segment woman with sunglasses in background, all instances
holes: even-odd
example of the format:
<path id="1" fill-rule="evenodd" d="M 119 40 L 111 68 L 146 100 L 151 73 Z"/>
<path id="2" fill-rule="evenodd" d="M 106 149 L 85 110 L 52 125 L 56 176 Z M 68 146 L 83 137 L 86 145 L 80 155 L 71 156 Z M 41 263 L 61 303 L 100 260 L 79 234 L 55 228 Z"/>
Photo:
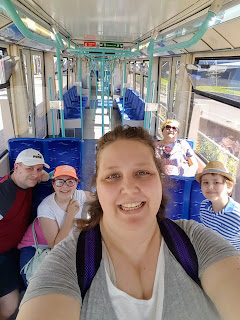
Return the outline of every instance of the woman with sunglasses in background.
<path id="1" fill-rule="evenodd" d="M 167 175 L 187 176 L 188 177 L 194 176 L 198 168 L 198 163 L 194 155 L 192 148 L 186 140 L 178 139 L 178 135 L 180 124 L 177 120 L 171 119 L 166 119 L 162 125 L 162 129 L 163 139 L 157 143 L 156 148 L 156 153 L 157 157 L 161 159 L 161 165 L 163 173 Z"/>
<path id="2" fill-rule="evenodd" d="M 48 248 L 52 249 L 55 245 L 68 236 L 74 225 L 74 220 L 77 219 L 82 218 L 82 210 L 85 203 L 91 201 L 91 195 L 89 191 L 77 190 L 78 178 L 75 169 L 68 165 L 57 166 L 53 175 L 52 184 L 54 192 L 44 199 L 38 207 L 37 212 L 37 218 L 34 224 L 34 227 L 38 242 L 39 248 Z M 25 285 L 27 286 L 28 284 L 23 268 L 34 255 L 36 250 L 35 248 L 32 227 L 32 223 L 28 228 L 22 240 L 17 247 L 21 250 L 20 266 L 22 270 L 21 274 L 22 274 Z"/>

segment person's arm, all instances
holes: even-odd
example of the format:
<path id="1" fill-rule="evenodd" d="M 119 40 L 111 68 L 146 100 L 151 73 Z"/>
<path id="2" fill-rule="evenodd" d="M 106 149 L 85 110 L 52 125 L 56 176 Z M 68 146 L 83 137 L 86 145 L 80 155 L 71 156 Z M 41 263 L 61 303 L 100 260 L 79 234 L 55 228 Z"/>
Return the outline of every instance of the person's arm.
<path id="1" fill-rule="evenodd" d="M 95 200 L 95 196 L 92 195 L 91 192 L 87 191 L 84 191 L 86 196 L 86 202 L 91 202 Z"/>
<path id="2" fill-rule="evenodd" d="M 39 182 L 40 183 L 41 182 L 45 182 L 49 180 L 49 174 L 44 170 L 42 170 L 42 174 L 40 179 Z"/>
<path id="3" fill-rule="evenodd" d="M 223 320 L 236 320 L 240 318 L 240 256 L 232 256 L 221 260 L 209 266 L 203 273 L 201 278 L 201 282 L 204 290 L 212 300 L 220 314 Z"/>
<path id="4" fill-rule="evenodd" d="M 32 277 L 21 303 L 20 310 L 17 319 L 22 320 L 80 320 L 81 296 L 76 270 L 76 250 L 79 233 L 75 231 L 71 236 L 64 240 L 52 250 L 46 257 L 33 277 Z"/>
<path id="5" fill-rule="evenodd" d="M 80 302 L 72 297 L 67 295 L 59 294 L 47 294 L 45 295 L 39 296 L 27 301 L 21 306 L 16 320 L 34 320 L 43 320 L 41 319 L 48 320 L 80 320 Z"/>
<path id="6" fill-rule="evenodd" d="M 194 152 L 188 142 L 184 140 L 181 140 L 181 143 L 185 150 L 186 154 L 186 156 L 185 154 L 188 164 L 188 165 L 184 170 L 184 176 L 190 177 L 195 175 L 198 169 L 198 162 L 195 156 Z"/>
<path id="7" fill-rule="evenodd" d="M 77 200 L 71 199 L 67 208 L 64 222 L 60 230 L 56 221 L 49 218 L 42 217 L 38 218 L 40 219 L 40 223 L 41 229 L 46 240 L 51 249 L 58 243 L 62 240 L 66 238 L 69 234 L 73 225 L 73 223 L 75 216 L 79 210 L 79 204 Z"/>

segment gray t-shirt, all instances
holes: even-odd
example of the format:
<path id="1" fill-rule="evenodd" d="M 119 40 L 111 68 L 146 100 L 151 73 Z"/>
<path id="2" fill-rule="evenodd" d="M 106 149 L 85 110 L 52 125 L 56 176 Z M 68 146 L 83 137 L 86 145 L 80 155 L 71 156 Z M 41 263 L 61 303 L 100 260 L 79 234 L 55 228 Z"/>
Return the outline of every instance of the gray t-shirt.
<path id="1" fill-rule="evenodd" d="M 164 290 L 163 312 L 162 316 L 162 320 L 219 320 L 220 317 L 211 301 L 202 289 L 191 279 L 166 246 L 165 245 L 164 257 L 165 261 Z M 81 296 L 77 278 L 76 267 L 76 249 L 79 232 L 74 232 L 56 246 L 47 257 L 41 265 L 40 269 L 31 280 L 21 304 L 37 296 L 45 294 L 62 294 L 71 296 L 81 302 Z M 193 245 L 197 255 L 199 264 L 199 276 L 200 278 L 204 270 L 212 264 L 226 257 L 240 254 L 229 242 L 214 231 L 192 220 L 177 220 L 176 222 L 186 233 L 190 239 Z M 102 259 L 101 264 L 85 297 L 82 306 L 80 320 L 118 320 L 112 306 L 109 296 L 104 265 L 104 261 Z"/>

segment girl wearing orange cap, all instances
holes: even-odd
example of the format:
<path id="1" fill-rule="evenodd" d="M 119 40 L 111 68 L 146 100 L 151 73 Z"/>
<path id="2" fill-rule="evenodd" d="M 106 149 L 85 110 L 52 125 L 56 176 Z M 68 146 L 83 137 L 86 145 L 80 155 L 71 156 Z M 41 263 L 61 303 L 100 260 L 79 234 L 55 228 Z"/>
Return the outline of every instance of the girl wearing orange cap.
<path id="1" fill-rule="evenodd" d="M 55 192 L 51 194 L 42 201 L 37 210 L 37 218 L 34 226 L 40 248 L 53 248 L 55 245 L 68 236 L 74 224 L 74 220 L 82 217 L 82 210 L 85 202 L 91 201 L 91 197 L 90 192 L 76 189 L 79 181 L 75 169 L 68 165 L 57 166 L 53 175 L 52 184 Z M 35 251 L 32 229 L 32 225 L 30 225 L 21 242 L 18 246 L 21 251 L 21 268 L 23 268 L 34 255 Z M 23 270 L 22 272 L 23 278 L 26 286 L 28 283 Z"/>
<path id="2" fill-rule="evenodd" d="M 68 236 L 71 230 L 75 219 L 77 219 L 81 217 L 83 206 L 86 201 L 90 201 L 91 196 L 89 192 L 76 189 L 78 182 L 78 178 L 75 169 L 68 165 L 57 166 L 54 172 L 53 177 L 52 184 L 55 192 L 44 199 L 38 208 L 37 213 L 43 234 L 50 248 L 53 248 L 55 245 Z"/>

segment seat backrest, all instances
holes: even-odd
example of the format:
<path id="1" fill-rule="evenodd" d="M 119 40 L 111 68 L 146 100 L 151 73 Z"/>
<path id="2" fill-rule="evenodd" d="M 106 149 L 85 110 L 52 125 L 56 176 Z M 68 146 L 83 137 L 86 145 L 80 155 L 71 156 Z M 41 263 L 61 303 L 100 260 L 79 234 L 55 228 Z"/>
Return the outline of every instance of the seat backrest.
<path id="1" fill-rule="evenodd" d="M 73 93 L 75 97 L 78 97 L 78 93 L 77 88 L 78 87 L 74 86 L 70 89 L 72 89 L 72 93 Z"/>
<path id="2" fill-rule="evenodd" d="M 132 102 L 134 98 L 136 95 L 136 93 L 132 91 L 131 93 L 130 91 L 130 95 L 128 99 L 128 103 L 131 104 L 132 104 Z"/>
<path id="3" fill-rule="evenodd" d="M 194 148 L 194 141 L 192 140 L 186 139 L 187 143 L 188 142 L 192 149 Z"/>
<path id="4" fill-rule="evenodd" d="M 139 103 L 139 96 L 135 95 L 132 101 L 131 106 L 134 114 L 134 118 L 137 120 L 138 105 Z"/>
<path id="5" fill-rule="evenodd" d="M 82 158 L 81 153 L 82 155 L 81 148 L 82 148 L 80 140 L 72 138 L 61 138 L 47 139 L 25 138 L 15 138 L 8 141 L 9 147 L 10 169 L 12 169 L 16 158 L 19 153 L 24 149 L 31 148 L 35 149 L 39 151 L 43 154 L 45 161 L 50 167 L 50 169 L 46 169 L 46 171 L 52 171 L 55 167 L 60 165 L 67 164 L 73 166 L 76 170 L 78 175 L 80 175 L 81 171 Z"/>
<path id="6" fill-rule="evenodd" d="M 201 222 L 199 212 L 201 203 L 205 198 L 202 193 L 200 184 L 195 180 L 194 180 L 191 187 L 190 199 L 189 214 L 189 219 L 191 219 Z"/>
<path id="7" fill-rule="evenodd" d="M 76 101 L 77 99 L 77 98 L 74 93 L 74 88 L 73 87 L 68 90 L 68 91 L 71 101 Z"/>
<path id="8" fill-rule="evenodd" d="M 141 98 L 140 97 L 140 102 L 138 108 L 139 108 L 138 119 L 138 120 L 142 120 L 144 119 L 145 109 L 145 103 L 143 99 Z"/>
<path id="9" fill-rule="evenodd" d="M 14 138 L 8 140 L 9 151 L 10 169 L 11 170 L 13 169 L 14 165 L 16 159 L 18 154 L 22 151 L 29 148 L 32 148 L 39 151 L 44 155 L 44 146 L 42 142 L 44 139 L 30 138 Z"/>
<path id="10" fill-rule="evenodd" d="M 175 220 L 176 219 L 189 219 L 189 215 L 190 195 L 191 185 L 194 179 L 193 177 L 170 176 L 166 176 L 163 181 L 163 191 L 168 197 L 168 203 L 166 209 L 166 213 L 168 218 Z"/>

